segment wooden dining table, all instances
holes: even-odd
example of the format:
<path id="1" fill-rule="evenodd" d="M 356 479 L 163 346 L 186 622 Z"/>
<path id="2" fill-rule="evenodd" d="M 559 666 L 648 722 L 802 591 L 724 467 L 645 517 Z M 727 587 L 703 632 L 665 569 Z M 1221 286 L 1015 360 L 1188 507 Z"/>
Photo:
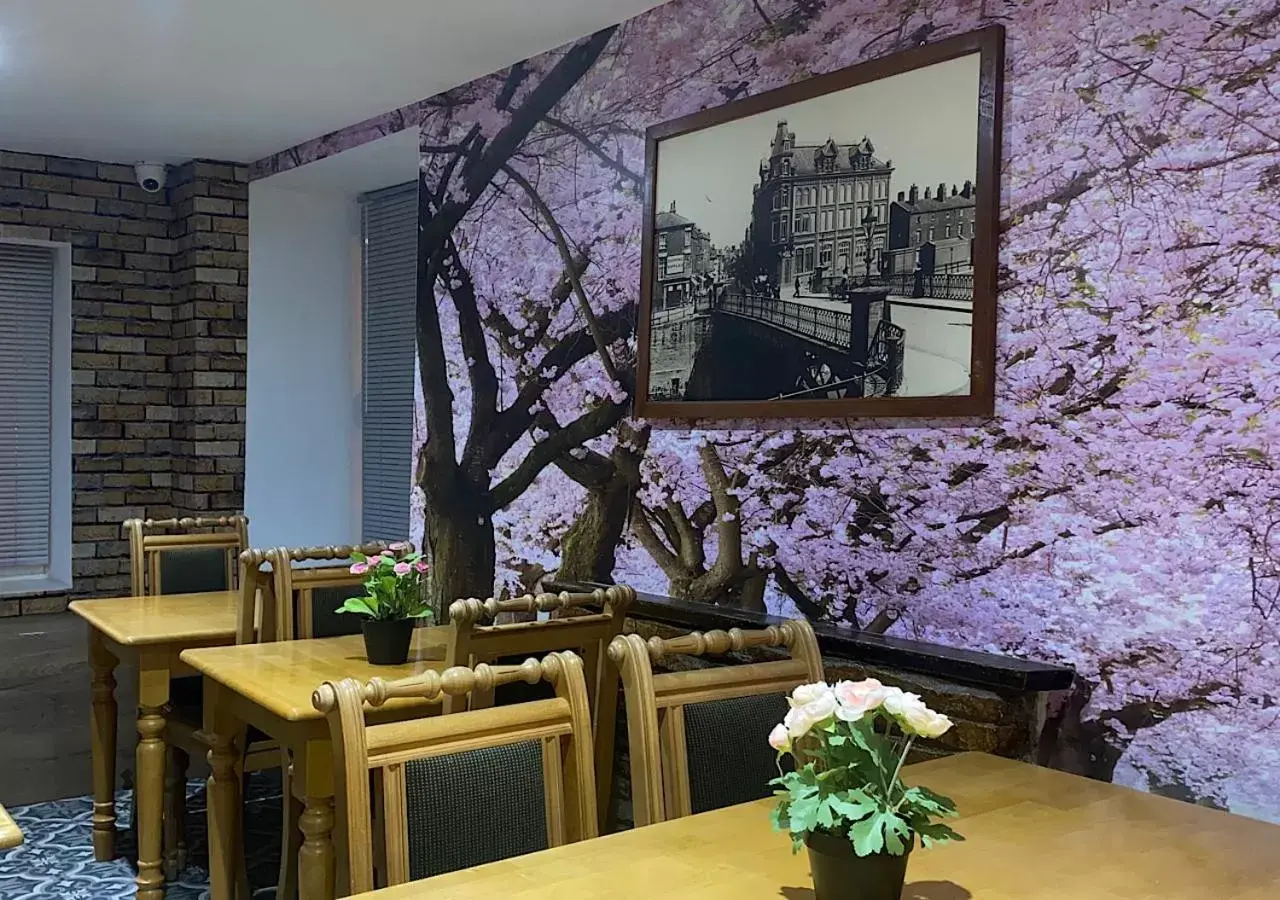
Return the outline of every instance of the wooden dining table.
<path id="1" fill-rule="evenodd" d="M 166 746 L 166 709 L 170 701 L 171 678 L 195 673 L 179 657 L 185 649 L 230 644 L 235 640 L 238 591 L 76 600 L 68 607 L 90 625 L 88 653 L 92 679 L 91 748 L 94 792 L 93 796 L 92 837 L 96 861 L 114 859 L 116 817 L 114 803 L 116 779 L 117 714 L 115 670 L 120 663 L 135 665 L 138 672 L 138 741 L 135 757 L 135 806 L 138 864 L 138 900 L 163 900 L 162 825 Z"/>
<path id="2" fill-rule="evenodd" d="M 345 884 L 345 854 L 335 855 L 335 829 L 333 755 L 328 722 L 312 705 L 312 695 L 323 682 L 351 677 L 365 682 L 376 676 L 391 680 L 442 667 L 450 632 L 448 627 L 433 626 L 416 628 L 407 664 L 378 667 L 367 662 L 361 635 L 186 650 L 181 656 L 183 664 L 204 675 L 204 731 L 211 742 L 211 778 L 207 801 L 209 841 L 210 891 L 211 900 L 231 900 L 244 892 L 240 783 L 235 767 L 246 727 L 253 726 L 277 741 L 293 760 L 289 788 L 301 807 L 299 822 L 302 841 L 297 847 L 298 896 L 311 900 L 329 900 L 335 896 L 335 886 Z M 435 714 L 440 709 L 439 701 L 392 700 L 370 717 L 374 720 Z M 343 834 L 337 833 L 336 847 L 344 847 Z"/>
<path id="3" fill-rule="evenodd" d="M 954 824 L 967 840 L 911 854 L 902 900 L 1276 900 L 1280 894 L 1280 826 L 1002 758 L 970 752 L 906 767 L 903 778 L 953 797 L 962 815 Z M 769 823 L 772 798 L 674 820 L 361 895 L 360 900 L 589 900 L 650 900 L 657 894 L 702 900 L 810 900 L 814 895 L 806 853 L 792 855 L 787 837 L 773 832 Z"/>
<path id="4" fill-rule="evenodd" d="M 0 850 L 10 849 L 22 844 L 24 840 L 24 834 L 4 807 L 0 805 Z"/>

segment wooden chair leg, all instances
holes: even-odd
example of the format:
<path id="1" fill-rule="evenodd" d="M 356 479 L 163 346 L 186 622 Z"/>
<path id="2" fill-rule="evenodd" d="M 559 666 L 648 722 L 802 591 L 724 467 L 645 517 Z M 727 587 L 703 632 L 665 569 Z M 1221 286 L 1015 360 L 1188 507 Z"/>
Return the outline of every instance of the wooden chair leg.
<path id="1" fill-rule="evenodd" d="M 278 900 L 297 900 L 297 861 L 302 839 L 299 821 L 302 811 L 302 802 L 295 797 L 292 786 L 292 767 L 287 751 L 282 751 L 282 767 L 283 811 L 281 857 L 276 896 Z"/>
<path id="2" fill-rule="evenodd" d="M 175 881 L 185 867 L 186 859 L 185 828 L 186 820 L 186 780 L 190 762 L 189 753 L 178 747 L 170 747 L 166 764 L 163 837 L 164 869 L 166 881 Z"/>

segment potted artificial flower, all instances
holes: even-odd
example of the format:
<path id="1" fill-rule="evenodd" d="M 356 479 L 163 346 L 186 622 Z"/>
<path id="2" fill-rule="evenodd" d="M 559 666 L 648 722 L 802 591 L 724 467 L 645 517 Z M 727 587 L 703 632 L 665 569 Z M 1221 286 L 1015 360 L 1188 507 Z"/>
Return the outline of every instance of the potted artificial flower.
<path id="1" fill-rule="evenodd" d="M 419 552 L 399 557 L 389 550 L 370 557 L 353 552 L 350 572 L 368 576 L 364 582 L 366 596 L 349 598 L 337 612 L 365 616 L 362 626 L 367 660 L 373 665 L 398 665 L 406 662 L 414 628 L 418 620 L 431 617 L 432 611 L 425 599 L 424 581 L 429 568 Z"/>
<path id="2" fill-rule="evenodd" d="M 794 852 L 807 845 L 817 900 L 899 900 L 904 883 L 908 856 L 918 836 L 923 846 L 964 838 L 935 818 L 956 816 L 954 802 L 923 787 L 905 787 L 898 776 L 915 737 L 935 738 L 952 726 L 950 719 L 928 708 L 918 696 L 870 679 L 859 682 L 817 683 L 798 686 L 789 699 L 790 711 L 768 738 L 780 757 L 791 755 L 796 767 L 770 783 L 780 786 L 773 818 L 775 829 L 789 831 Z"/>

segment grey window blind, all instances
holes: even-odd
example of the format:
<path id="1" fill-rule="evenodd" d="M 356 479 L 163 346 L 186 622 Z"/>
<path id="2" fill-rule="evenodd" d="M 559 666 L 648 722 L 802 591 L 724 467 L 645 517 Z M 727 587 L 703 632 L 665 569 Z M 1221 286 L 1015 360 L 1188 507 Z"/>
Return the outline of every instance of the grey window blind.
<path id="1" fill-rule="evenodd" d="M 0 243 L 0 411 L 0 533 L 0 575 L 42 574 L 48 570 L 50 548 L 52 451 L 51 442 L 52 317 L 53 313 L 55 257 L 53 248 Z"/>
<path id="2" fill-rule="evenodd" d="M 362 532 L 364 540 L 394 540 L 408 537 L 412 463 L 418 210 L 416 182 L 362 195 L 363 265 L 363 412 Z"/>

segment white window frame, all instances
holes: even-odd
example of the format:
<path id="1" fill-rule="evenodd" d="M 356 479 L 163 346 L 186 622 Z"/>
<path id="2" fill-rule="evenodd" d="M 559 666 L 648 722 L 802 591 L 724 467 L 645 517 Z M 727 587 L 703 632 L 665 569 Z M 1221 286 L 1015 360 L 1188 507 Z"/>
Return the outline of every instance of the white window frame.
<path id="1" fill-rule="evenodd" d="M 71 418 L 71 247 L 69 243 L 9 238 L 2 238 L 0 243 L 50 248 L 53 252 L 54 277 L 53 284 L 51 342 L 49 536 L 49 557 L 45 573 L 0 575 L 0 596 L 20 596 L 67 591 L 73 586 L 71 526 L 72 511 Z"/>

